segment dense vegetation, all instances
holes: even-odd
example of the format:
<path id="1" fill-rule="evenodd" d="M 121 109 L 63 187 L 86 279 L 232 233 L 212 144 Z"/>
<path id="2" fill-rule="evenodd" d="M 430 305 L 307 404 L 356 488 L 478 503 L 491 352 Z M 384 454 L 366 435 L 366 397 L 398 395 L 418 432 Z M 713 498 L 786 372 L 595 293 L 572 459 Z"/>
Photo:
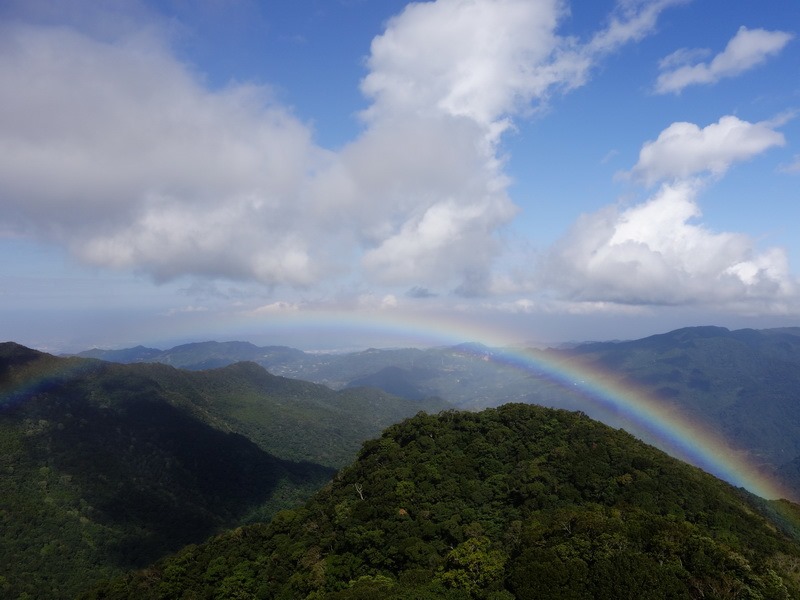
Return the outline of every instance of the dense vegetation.
<path id="1" fill-rule="evenodd" d="M 58 358 L 7 342 L 0 349 L 0 597 L 71 598 L 90 581 L 145 565 L 180 547 L 241 523 L 268 519 L 279 509 L 297 505 L 331 478 L 334 467 L 353 459 L 362 441 L 392 422 L 417 411 L 420 405 L 368 389 L 336 393 L 322 386 L 273 377 L 255 364 L 234 365 L 215 371 L 191 373 L 155 364 L 123 365 L 76 358 Z"/>
<path id="2" fill-rule="evenodd" d="M 306 460 L 332 467 L 341 467 L 353 460 L 363 440 L 375 435 L 387 426 L 422 410 L 436 411 L 449 407 L 448 403 L 434 397 L 402 399 L 373 388 L 359 386 L 336 391 L 324 385 L 273 375 L 253 361 L 239 362 L 203 371 L 192 371 L 165 366 L 162 361 L 186 362 L 193 365 L 223 362 L 222 356 L 277 356 L 285 358 L 302 352 L 281 347 L 260 347 L 238 342 L 216 343 L 208 342 L 181 346 L 155 357 L 145 349 L 111 352 L 90 352 L 108 357 L 125 357 L 129 360 L 143 355 L 160 362 L 130 364 L 125 372 L 141 374 L 168 392 L 170 401 L 222 429 L 239 433 L 254 441 L 265 451 L 290 460 Z"/>
<path id="3" fill-rule="evenodd" d="M 209 415 L 259 444 L 264 450 L 284 458 L 311 461 L 338 468 L 352 461 L 364 440 L 376 435 L 385 427 L 422 410 L 437 411 L 450 405 L 436 398 L 413 401 L 397 398 L 377 389 L 360 387 L 336 391 L 322 385 L 272 375 L 255 363 L 247 362 L 202 372 L 182 374 L 194 387 L 213 400 L 205 404 Z"/>
<path id="4" fill-rule="evenodd" d="M 446 598 L 527 599 L 599 599 L 730 598 L 787 599 L 800 597 L 800 546 L 791 519 L 779 528 L 759 511 L 776 508 L 634 439 L 626 433 L 600 424 L 581 414 L 516 404 L 476 413 L 444 412 L 435 417 L 423 413 L 387 429 L 380 438 L 365 443 L 358 458 L 303 507 L 280 512 L 270 523 L 242 527 L 199 546 L 192 546 L 150 568 L 103 584 L 83 597 L 95 599 L 155 598 L 406 599 Z M 782 515 L 800 516 L 795 505 L 781 504 Z"/>

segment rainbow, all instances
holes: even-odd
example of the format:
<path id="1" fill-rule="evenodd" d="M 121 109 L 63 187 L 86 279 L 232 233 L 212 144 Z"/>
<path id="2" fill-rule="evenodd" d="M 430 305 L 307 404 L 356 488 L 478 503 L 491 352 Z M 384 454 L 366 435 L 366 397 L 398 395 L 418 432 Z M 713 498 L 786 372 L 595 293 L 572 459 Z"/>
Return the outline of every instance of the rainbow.
<path id="1" fill-rule="evenodd" d="M 561 386 L 585 400 L 587 413 L 600 420 L 623 419 L 626 429 L 643 440 L 732 484 L 767 499 L 793 498 L 794 494 L 772 477 L 769 470 L 751 460 L 745 453 L 735 450 L 713 431 L 693 421 L 673 407 L 666 406 L 642 389 L 621 380 L 610 373 L 586 365 L 557 359 L 555 354 L 520 348 L 514 332 L 483 325 L 465 315 L 449 313 L 409 314 L 391 310 L 351 311 L 289 310 L 269 313 L 242 313 L 208 323 L 208 315 L 199 314 L 192 320 L 190 330 L 196 333 L 202 329 L 206 339 L 222 339 L 232 334 L 242 339 L 300 332 L 325 332 L 344 336 L 359 332 L 378 333 L 386 338 L 406 340 L 408 346 L 436 346 L 476 342 L 491 348 L 491 360 Z M 16 390 L 13 396 L 17 399 L 54 379 L 51 375 L 32 380 Z"/>
<path id="2" fill-rule="evenodd" d="M 69 380 L 74 377 L 79 377 L 87 374 L 97 367 L 97 362 L 70 358 L 55 358 L 43 353 L 43 360 L 32 363 L 33 366 L 25 365 L 12 375 L 10 380 L 0 387 L 0 410 L 15 406 L 40 393 L 45 392 L 50 388 Z"/>
<path id="3" fill-rule="evenodd" d="M 793 495 L 772 477 L 767 469 L 751 461 L 745 453 L 734 449 L 710 429 L 692 421 L 674 407 L 668 407 L 645 391 L 606 372 L 586 365 L 556 360 L 543 353 L 514 351 L 502 353 L 502 361 L 578 391 L 599 413 L 620 414 L 631 432 L 665 451 L 710 473 L 738 487 L 742 487 L 764 498 L 770 499 L 787 498 Z"/>
<path id="4" fill-rule="evenodd" d="M 403 314 L 386 310 L 367 312 L 297 311 L 268 315 L 249 315 L 240 322 L 253 334 L 258 332 L 295 331 L 305 328 L 311 330 L 380 332 L 389 336 L 403 336 L 414 344 L 442 345 L 476 342 L 492 349 L 491 360 L 553 382 L 582 397 L 594 414 L 621 416 L 630 432 L 655 446 L 720 478 L 766 499 L 793 498 L 794 494 L 774 478 L 765 466 L 756 463 L 744 453 L 733 448 L 717 434 L 655 398 L 646 391 L 605 371 L 572 361 L 559 360 L 554 354 L 516 347 L 519 342 L 512 331 L 503 331 L 451 314 Z"/>

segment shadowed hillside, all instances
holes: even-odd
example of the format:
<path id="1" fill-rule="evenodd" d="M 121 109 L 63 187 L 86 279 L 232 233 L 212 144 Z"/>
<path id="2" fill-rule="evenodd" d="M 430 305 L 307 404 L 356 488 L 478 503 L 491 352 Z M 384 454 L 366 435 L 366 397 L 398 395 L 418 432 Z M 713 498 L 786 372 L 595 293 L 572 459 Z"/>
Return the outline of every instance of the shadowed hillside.
<path id="1" fill-rule="evenodd" d="M 367 389 L 336 392 L 319 385 L 272 376 L 256 364 L 244 363 L 209 372 L 188 372 L 157 364 L 123 365 L 77 358 L 59 358 L 13 344 L 0 344 L 0 488 L 4 491 L 0 511 L 0 590 L 11 598 L 22 592 L 69 599 L 87 581 L 146 564 L 188 543 L 198 542 L 221 529 L 249 521 L 269 518 L 276 510 L 297 504 L 332 477 L 334 466 L 353 459 L 362 440 L 377 433 L 386 425 L 418 411 L 420 405 Z"/>

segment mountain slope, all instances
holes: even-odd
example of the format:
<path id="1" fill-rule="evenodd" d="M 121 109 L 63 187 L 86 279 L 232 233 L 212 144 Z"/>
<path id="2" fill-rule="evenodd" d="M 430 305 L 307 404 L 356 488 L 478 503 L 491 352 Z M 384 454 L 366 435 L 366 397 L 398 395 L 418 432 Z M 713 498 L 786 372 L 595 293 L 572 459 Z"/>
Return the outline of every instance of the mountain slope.
<path id="1" fill-rule="evenodd" d="M 159 363 L 126 365 L 76 358 L 59 358 L 10 343 L 0 344 L 0 510 L 0 594 L 11 598 L 22 592 L 66 599 L 87 581 L 143 565 L 186 544 L 201 541 L 210 534 L 245 521 L 270 517 L 277 509 L 296 504 L 325 483 L 334 472 L 331 466 L 352 460 L 361 442 L 392 422 L 419 411 L 420 404 L 394 398 L 374 390 L 333 391 L 322 386 L 273 376 L 255 364 L 244 363 L 206 372 L 181 371 Z M 324 466 L 304 459 L 318 457 Z"/>
<path id="2" fill-rule="evenodd" d="M 343 599 L 425 599 L 429 598 L 560 599 L 768 598 L 785 600 L 800 597 L 798 524 L 798 505 L 767 503 L 640 442 L 625 432 L 608 428 L 582 415 L 527 405 L 508 405 L 478 413 L 445 412 L 436 417 L 422 414 L 387 429 L 381 438 L 365 443 L 357 461 L 345 469 L 302 508 L 282 512 L 270 523 L 245 527 L 184 551 L 146 570 L 103 585 L 86 594 L 84 598 L 230 597 Z M 778 508 L 785 519 L 780 527 L 763 515 Z"/>
<path id="3" fill-rule="evenodd" d="M 421 374 L 417 371 L 410 370 L 395 366 L 388 366 L 375 373 L 362 377 L 353 380 L 348 383 L 347 387 L 354 387 L 365 386 L 374 387 L 404 398 L 420 400 L 426 397 L 426 394 L 417 386 L 416 382 L 421 378 L 426 377 L 427 373 Z"/>
<path id="4" fill-rule="evenodd" d="M 201 541 L 211 534 L 238 523 L 255 509 L 270 512 L 324 484 L 333 471 L 310 463 L 298 463 L 272 457 L 242 435 L 220 431 L 169 400 L 170 393 L 138 368 L 78 359 L 60 359 L 8 343 L 0 347 L 0 479 L 2 495 L 0 550 L 0 583 L 9 598 L 24 592 L 46 598 L 70 598 L 87 581 L 145 564 L 188 543 Z"/>
<path id="5" fill-rule="evenodd" d="M 413 401 L 398 398 L 374 388 L 358 388 L 335 391 L 323 385 L 273 375 L 253 362 L 242 362 L 217 369 L 183 374 L 202 393 L 214 399 L 205 406 L 208 413 L 234 430 L 247 436 L 269 452 L 296 460 L 308 460 L 335 467 L 343 466 L 352 460 L 364 440 L 375 435 L 387 426 L 424 409 L 436 411 L 450 406 L 437 398 Z"/>
<path id="6" fill-rule="evenodd" d="M 690 418 L 703 423 L 726 439 L 731 446 L 748 451 L 757 462 L 765 462 L 784 472 L 790 472 L 790 463 L 800 458 L 800 328 L 731 331 L 720 327 L 692 327 L 628 342 L 586 344 L 559 354 L 568 360 L 592 366 L 648 390 L 667 404 L 675 405 Z M 800 477 L 788 483 L 800 491 Z"/>

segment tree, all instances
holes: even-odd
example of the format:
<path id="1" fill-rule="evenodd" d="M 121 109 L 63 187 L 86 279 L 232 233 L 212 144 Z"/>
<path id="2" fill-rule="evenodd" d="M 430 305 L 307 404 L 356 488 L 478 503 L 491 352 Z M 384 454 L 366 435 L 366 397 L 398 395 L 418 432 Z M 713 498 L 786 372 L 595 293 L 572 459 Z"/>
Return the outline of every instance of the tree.
<path id="1" fill-rule="evenodd" d="M 494 583 L 502 580 L 507 557 L 501 550 L 492 548 L 492 542 L 485 536 L 470 538 L 457 546 L 447 555 L 443 572 L 437 577 L 447 586 L 462 590 L 472 596 L 489 587 Z"/>

